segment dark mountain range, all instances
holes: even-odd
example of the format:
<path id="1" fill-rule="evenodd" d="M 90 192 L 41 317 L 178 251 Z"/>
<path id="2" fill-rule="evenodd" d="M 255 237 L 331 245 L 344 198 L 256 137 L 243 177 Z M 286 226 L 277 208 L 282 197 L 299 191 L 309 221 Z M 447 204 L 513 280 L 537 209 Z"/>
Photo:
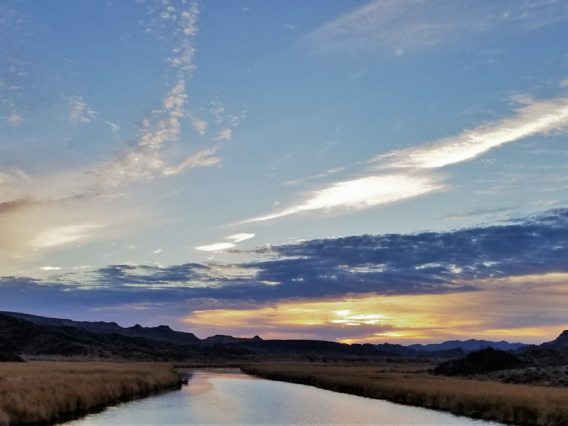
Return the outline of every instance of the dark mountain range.
<path id="1" fill-rule="evenodd" d="M 457 340 L 444 342 L 437 344 L 429 344 L 425 345 L 417 344 L 410 345 L 407 347 L 422 352 L 444 351 L 459 348 L 463 349 L 465 351 L 478 351 L 487 348 L 491 348 L 505 351 L 512 350 L 516 350 L 528 346 L 528 345 L 521 343 L 509 343 L 505 341 L 498 342 L 470 339 L 471 340 L 461 341 Z"/>
<path id="2" fill-rule="evenodd" d="M 179 345 L 146 338 L 131 337 L 116 333 L 93 333 L 81 328 L 69 326 L 60 326 L 40 325 L 8 315 L 0 314 L 0 352 L 5 359 L 9 360 L 15 355 L 19 355 L 36 358 L 40 357 L 70 357 L 82 359 L 123 359 L 145 361 L 183 361 L 206 358 L 211 360 L 228 358 L 233 359 L 254 356 L 254 353 L 242 348 L 214 347 L 204 347 L 200 345 Z"/>
<path id="3" fill-rule="evenodd" d="M 172 330 L 169 326 L 163 325 L 156 327 L 142 327 L 138 324 L 132 327 L 126 328 L 120 326 L 114 322 L 82 322 L 65 319 L 50 318 L 21 313 L 5 312 L 0 312 L 2 314 L 30 322 L 37 325 L 59 327 L 73 327 L 85 330 L 92 333 L 101 334 L 119 334 L 124 336 L 144 338 L 176 345 L 187 345 L 199 343 L 201 340 L 191 333 L 180 332 Z"/>
<path id="4" fill-rule="evenodd" d="M 379 351 L 396 353 L 402 356 L 418 356 L 419 352 L 409 347 L 397 344 L 384 343 L 382 344 L 378 344 L 374 345 Z"/>
<path id="5" fill-rule="evenodd" d="M 565 330 L 560 334 L 558 338 L 553 341 L 544 343 L 538 346 L 541 349 L 546 349 L 555 351 L 559 351 L 568 349 L 568 330 Z"/>
<path id="6" fill-rule="evenodd" d="M 333 342 L 309 340 L 263 340 L 257 336 L 250 339 L 219 335 L 202 340 L 189 333 L 176 332 L 165 326 L 145 328 L 138 325 L 130 328 L 123 328 L 114 323 L 96 322 L 78 322 L 69 320 L 48 318 L 16 313 L 0 313 L 0 359 L 6 361 L 17 360 L 18 354 L 28 358 L 47 357 L 71 357 L 87 359 L 123 359 L 157 361 L 183 361 L 254 358 L 258 356 L 269 357 L 315 357 L 319 356 L 344 357 L 399 356 L 395 353 L 381 351 L 369 344 L 362 345 L 358 344 L 350 345 Z"/>
<path id="7" fill-rule="evenodd" d="M 215 335 L 202 340 L 191 333 L 175 331 L 164 325 L 156 327 L 122 327 L 113 322 L 83 322 L 66 319 L 49 318 L 20 313 L 0 312 L 0 360 L 16 359 L 18 354 L 25 357 L 54 356 L 95 358 L 115 358 L 145 360 L 169 360 L 174 361 L 203 359 L 267 357 L 402 357 L 462 358 L 467 354 L 481 348 L 490 348 L 528 353 L 524 358 L 533 360 L 558 358 L 556 365 L 565 359 L 561 352 L 568 349 L 568 331 L 563 332 L 556 340 L 537 346 L 528 346 L 520 343 L 496 342 L 482 340 L 450 341 L 439 344 L 405 346 L 386 343 L 377 345 L 367 344 L 344 344 L 335 342 L 312 340 L 264 340 L 259 337 L 243 338 L 224 335 Z"/>
<path id="8" fill-rule="evenodd" d="M 384 343 L 382 344 L 373 345 L 380 351 L 385 352 L 392 352 L 404 357 L 439 358 L 459 358 L 465 355 L 466 351 L 459 347 L 445 350 L 423 351 L 419 351 L 404 345 Z"/>
<path id="9" fill-rule="evenodd" d="M 346 344 L 328 341 L 308 340 L 272 340 L 252 339 L 246 342 L 231 344 L 232 347 L 244 348 L 255 352 L 260 355 L 277 356 L 310 356 L 314 357 L 321 356 L 339 357 L 343 356 L 354 357 L 384 356 L 391 357 L 399 357 L 397 353 L 381 351 L 371 344 Z"/>

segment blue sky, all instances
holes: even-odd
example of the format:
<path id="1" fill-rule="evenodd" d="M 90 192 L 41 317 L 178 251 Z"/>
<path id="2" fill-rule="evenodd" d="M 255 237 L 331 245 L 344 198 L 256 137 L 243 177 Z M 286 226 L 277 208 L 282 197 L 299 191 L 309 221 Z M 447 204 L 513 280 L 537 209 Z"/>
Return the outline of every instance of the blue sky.
<path id="1" fill-rule="evenodd" d="M 118 321 L 121 325 L 166 323 L 204 337 L 215 333 L 355 341 L 425 342 L 461 337 L 538 341 L 554 338 L 568 323 L 558 300 L 568 295 L 564 257 L 568 185 L 566 135 L 568 131 L 568 1 L 484 1 L 383 0 L 373 1 L 219 1 L 147 0 L 86 2 L 11 0 L 0 6 L 0 309 L 85 320 Z"/>

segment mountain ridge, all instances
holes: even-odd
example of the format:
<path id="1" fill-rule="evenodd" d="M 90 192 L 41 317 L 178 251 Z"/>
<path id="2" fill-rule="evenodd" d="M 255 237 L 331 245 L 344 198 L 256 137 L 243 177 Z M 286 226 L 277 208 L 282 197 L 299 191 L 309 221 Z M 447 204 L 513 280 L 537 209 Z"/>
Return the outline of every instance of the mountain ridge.
<path id="1" fill-rule="evenodd" d="M 134 339 L 144 339 L 150 342 L 157 342 L 168 345 L 187 347 L 207 347 L 212 348 L 229 347 L 261 354 L 301 354 L 322 355 L 385 356 L 459 358 L 469 353 L 489 348 L 508 351 L 526 350 L 532 347 L 555 350 L 568 349 L 568 330 L 561 333 L 557 339 L 538 345 L 529 345 L 522 343 L 496 342 L 485 340 L 455 340 L 426 345 L 416 344 L 406 346 L 388 343 L 376 344 L 357 344 L 349 345 L 321 340 L 264 340 L 257 335 L 252 338 L 217 335 L 201 339 L 192 333 L 172 330 L 169 326 L 143 327 L 138 324 L 131 327 L 122 327 L 115 322 L 96 321 L 92 322 L 58 318 L 52 318 L 23 313 L 0 311 L 0 315 L 4 315 L 40 326 L 47 327 L 78 329 L 96 335 L 119 335 Z"/>

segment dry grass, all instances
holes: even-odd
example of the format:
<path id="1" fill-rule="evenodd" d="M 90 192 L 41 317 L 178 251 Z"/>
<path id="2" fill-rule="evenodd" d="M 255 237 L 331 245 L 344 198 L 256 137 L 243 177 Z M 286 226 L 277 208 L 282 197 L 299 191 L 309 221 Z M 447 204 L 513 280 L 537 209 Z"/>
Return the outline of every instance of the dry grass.
<path id="1" fill-rule="evenodd" d="M 241 367 L 244 372 L 264 378 L 306 384 L 329 390 L 385 400 L 400 403 L 448 411 L 455 414 L 484 419 L 490 419 L 508 423 L 538 425 L 568 425 L 568 389 L 506 384 L 487 381 L 480 381 L 434 376 L 428 374 L 419 366 L 400 365 L 376 366 L 351 366 L 344 364 L 267 362 L 255 365 L 248 365 Z"/>
<path id="2" fill-rule="evenodd" d="M 147 393 L 181 384 L 181 377 L 173 371 L 171 364 L 159 363 L 62 362 L 43 362 L 38 361 L 25 363 L 0 363 L 0 426 L 5 426 L 26 423 L 51 421 L 63 414 L 92 408 L 116 402 L 125 397 Z"/>

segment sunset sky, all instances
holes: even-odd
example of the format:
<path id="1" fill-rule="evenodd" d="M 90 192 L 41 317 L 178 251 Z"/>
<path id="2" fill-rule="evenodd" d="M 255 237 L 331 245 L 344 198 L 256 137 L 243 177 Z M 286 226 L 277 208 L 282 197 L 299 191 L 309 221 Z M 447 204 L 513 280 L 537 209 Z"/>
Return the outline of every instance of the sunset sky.
<path id="1" fill-rule="evenodd" d="M 568 0 L 285 0 L 188 1 L 184 0 L 7 0 L 0 2 L 0 309 L 76 320 L 117 321 L 121 326 L 166 324 L 202 338 L 215 334 L 403 344 L 474 338 L 538 343 L 554 339 L 568 324 Z"/>

